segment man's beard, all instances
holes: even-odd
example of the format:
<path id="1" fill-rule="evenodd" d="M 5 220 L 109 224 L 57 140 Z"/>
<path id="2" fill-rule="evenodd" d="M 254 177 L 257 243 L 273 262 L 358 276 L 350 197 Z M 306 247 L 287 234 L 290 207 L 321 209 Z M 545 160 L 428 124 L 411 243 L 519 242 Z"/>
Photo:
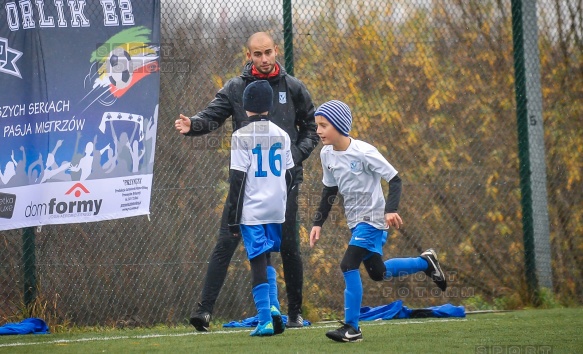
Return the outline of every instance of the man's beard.
<path id="1" fill-rule="evenodd" d="M 256 65 L 256 69 L 261 73 L 265 75 L 267 75 L 274 71 L 275 64 L 270 64 L 266 72 L 262 67 L 257 67 Z"/>

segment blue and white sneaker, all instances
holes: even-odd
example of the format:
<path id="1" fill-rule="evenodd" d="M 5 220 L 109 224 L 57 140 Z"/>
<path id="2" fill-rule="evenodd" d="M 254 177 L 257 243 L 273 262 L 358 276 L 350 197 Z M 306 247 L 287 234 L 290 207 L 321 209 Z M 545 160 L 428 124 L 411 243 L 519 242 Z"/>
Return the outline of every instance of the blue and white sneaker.
<path id="1" fill-rule="evenodd" d="M 274 335 L 274 331 L 273 322 L 269 321 L 262 325 L 258 325 L 250 334 L 250 336 L 270 336 Z"/>
<path id="2" fill-rule="evenodd" d="M 284 332 L 285 328 L 282 317 L 280 312 L 275 306 L 271 306 L 271 314 L 273 325 L 274 333 L 275 335 L 280 334 Z"/>

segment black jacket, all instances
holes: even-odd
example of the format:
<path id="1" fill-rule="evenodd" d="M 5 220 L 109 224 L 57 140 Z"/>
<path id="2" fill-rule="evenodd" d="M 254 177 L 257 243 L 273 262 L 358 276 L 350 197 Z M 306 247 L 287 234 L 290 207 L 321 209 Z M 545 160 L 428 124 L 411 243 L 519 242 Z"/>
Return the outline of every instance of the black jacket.
<path id="1" fill-rule="evenodd" d="M 271 121 L 287 132 L 290 137 L 292 144 L 291 149 L 295 165 L 294 172 L 294 183 L 303 181 L 302 161 L 309 157 L 311 153 L 319 142 L 319 138 L 316 132 L 317 128 L 314 117 L 314 107 L 310 95 L 305 86 L 300 80 L 286 73 L 285 69 L 278 63 L 280 70 L 280 74 L 268 80 L 273 90 L 274 96 L 273 108 L 269 113 Z M 218 91 L 215 97 L 206 108 L 191 118 L 191 130 L 184 135 L 191 136 L 200 136 L 211 132 L 219 128 L 226 121 L 228 117 L 232 116 L 233 130 L 239 129 L 247 120 L 247 116 L 242 104 L 243 92 L 246 86 L 253 81 L 258 79 L 251 74 L 252 63 L 248 62 L 245 66 L 241 75 L 231 79 Z"/>

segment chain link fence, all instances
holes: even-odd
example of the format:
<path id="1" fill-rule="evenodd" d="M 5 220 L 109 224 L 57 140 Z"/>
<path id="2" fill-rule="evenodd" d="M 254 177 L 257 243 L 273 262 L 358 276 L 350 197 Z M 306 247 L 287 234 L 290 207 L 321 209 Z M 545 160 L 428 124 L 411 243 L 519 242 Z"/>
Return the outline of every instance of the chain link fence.
<path id="1" fill-rule="evenodd" d="M 306 84 L 316 105 L 337 98 L 349 104 L 354 115 L 353 136 L 375 145 L 399 171 L 404 183 L 400 211 L 405 227 L 392 233 L 384 249 L 385 257 L 415 256 L 430 246 L 438 251 L 444 270 L 448 273 L 449 289 L 442 294 L 427 277 L 417 275 L 376 283 L 363 276 L 365 292 L 362 305 L 375 306 L 402 299 L 408 307 L 424 307 L 446 303 L 472 305 L 487 303 L 514 309 L 528 304 L 523 245 L 510 1 L 414 0 L 410 1 L 292 0 L 294 75 Z M 173 123 L 180 113 L 192 116 L 208 104 L 225 81 L 241 72 L 245 59 L 245 41 L 255 31 L 268 31 L 279 46 L 279 62 L 285 64 L 282 2 L 266 1 L 226 1 L 162 0 L 161 95 L 151 216 L 94 223 L 48 226 L 35 230 L 36 296 L 33 309 L 54 324 L 115 325 L 185 324 L 200 297 L 208 260 L 216 239 L 223 202 L 227 192 L 230 121 L 211 135 L 188 139 L 175 132 Z M 553 293 L 566 304 L 583 304 L 583 148 L 583 8 L 581 0 L 546 0 L 537 2 L 553 282 Z M 315 320 L 342 316 L 344 283 L 338 266 L 350 236 L 340 205 L 334 206 L 317 248 L 309 249 L 308 235 L 321 192 L 320 144 L 304 165 L 305 180 L 300 190 L 298 219 L 304 268 L 304 311 L 307 318 Z M 23 284 L 23 230 L 0 231 L 0 319 L 6 322 L 26 313 Z M 249 266 L 242 245 L 234 256 L 214 312 L 215 318 L 238 319 L 254 315 Z M 286 302 L 280 257 L 274 257 L 280 277 L 280 299 L 284 309 Z"/>

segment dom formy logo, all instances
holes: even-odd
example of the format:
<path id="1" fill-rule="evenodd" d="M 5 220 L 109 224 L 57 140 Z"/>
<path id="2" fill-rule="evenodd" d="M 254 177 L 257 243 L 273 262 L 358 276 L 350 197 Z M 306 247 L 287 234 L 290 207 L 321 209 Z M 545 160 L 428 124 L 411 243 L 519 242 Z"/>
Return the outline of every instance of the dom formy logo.
<path id="1" fill-rule="evenodd" d="M 99 214 L 103 199 L 89 199 L 77 200 L 61 201 L 56 198 L 52 198 L 48 203 L 33 204 L 33 203 L 26 207 L 25 213 L 25 217 L 30 217 L 42 215 L 54 215 L 56 214 L 64 216 L 66 214 L 74 215 L 77 214 L 85 214 L 89 213 L 95 215 Z M 64 194 L 78 198 L 91 193 L 82 183 L 76 183 Z"/>

